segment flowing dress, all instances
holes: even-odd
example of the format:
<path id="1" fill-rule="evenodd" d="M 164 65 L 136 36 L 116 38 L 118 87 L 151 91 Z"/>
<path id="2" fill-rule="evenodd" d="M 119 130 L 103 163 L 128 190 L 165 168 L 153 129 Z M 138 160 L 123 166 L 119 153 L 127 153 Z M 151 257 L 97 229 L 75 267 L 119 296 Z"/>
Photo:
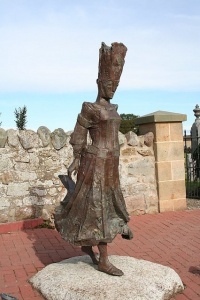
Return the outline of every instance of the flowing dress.
<path id="1" fill-rule="evenodd" d="M 80 164 L 77 176 L 77 180 L 74 192 L 70 198 L 69 202 L 63 207 L 59 218 L 56 219 L 56 227 L 64 239 L 75 245 L 96 245 L 100 242 L 111 242 L 119 232 L 123 238 L 132 239 L 132 234 L 127 225 L 129 218 L 120 185 L 118 168 L 119 164 L 119 151 L 118 132 L 121 119 L 117 112 L 117 106 L 104 100 L 99 105 L 97 102 L 93 103 L 85 102 L 83 104 L 81 113 L 78 116 L 76 125 L 70 141 L 73 147 L 75 157 L 80 155 Z M 92 145 L 87 145 L 87 136 L 88 130 L 92 141 Z"/>

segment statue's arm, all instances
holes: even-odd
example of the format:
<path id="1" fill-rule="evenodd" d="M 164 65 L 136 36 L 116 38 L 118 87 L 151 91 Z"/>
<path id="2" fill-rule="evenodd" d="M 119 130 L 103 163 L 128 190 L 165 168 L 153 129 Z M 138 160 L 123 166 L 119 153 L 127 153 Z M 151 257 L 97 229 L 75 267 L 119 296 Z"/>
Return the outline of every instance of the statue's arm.
<path id="1" fill-rule="evenodd" d="M 85 147 L 87 143 L 87 138 L 88 128 L 89 128 L 91 124 L 88 120 L 88 114 L 87 103 L 83 103 L 82 110 L 80 114 L 78 116 L 76 124 L 73 132 L 71 136 L 70 143 L 72 145 L 73 149 L 74 160 L 68 169 L 68 176 L 71 177 L 72 173 L 77 174 L 79 168 L 81 155 L 82 151 Z"/>
<path id="2" fill-rule="evenodd" d="M 75 176 L 77 174 L 79 167 L 82 149 L 86 146 L 87 134 L 87 129 L 80 125 L 78 121 L 77 120 L 74 131 L 71 136 L 70 143 L 72 145 L 73 149 L 73 153 L 74 159 L 71 165 L 69 166 L 68 171 L 68 175 L 70 178 L 73 172 Z"/>

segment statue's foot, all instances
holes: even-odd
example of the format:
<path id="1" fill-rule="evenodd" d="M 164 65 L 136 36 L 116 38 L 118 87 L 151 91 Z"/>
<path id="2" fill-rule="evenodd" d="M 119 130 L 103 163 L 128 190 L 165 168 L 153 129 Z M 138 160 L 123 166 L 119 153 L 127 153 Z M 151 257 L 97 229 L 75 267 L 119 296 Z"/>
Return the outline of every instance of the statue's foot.
<path id="1" fill-rule="evenodd" d="M 92 262 L 96 265 L 98 265 L 99 262 L 97 258 L 97 255 L 93 252 L 92 247 L 93 246 L 82 246 L 81 249 L 84 253 L 88 254 L 92 260 Z"/>
<path id="2" fill-rule="evenodd" d="M 121 271 L 121 270 L 117 268 L 109 262 L 108 262 L 104 264 L 103 263 L 99 263 L 98 266 L 98 270 L 107 274 L 114 276 L 121 276 L 125 274 Z"/>

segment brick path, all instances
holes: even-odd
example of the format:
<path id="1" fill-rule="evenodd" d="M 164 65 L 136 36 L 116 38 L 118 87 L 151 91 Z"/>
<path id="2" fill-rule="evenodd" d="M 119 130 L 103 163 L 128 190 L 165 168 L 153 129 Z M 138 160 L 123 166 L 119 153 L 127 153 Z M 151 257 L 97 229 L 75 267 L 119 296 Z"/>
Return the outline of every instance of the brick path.
<path id="1" fill-rule="evenodd" d="M 184 293 L 178 295 L 172 299 L 181 300 L 200 300 L 200 210 L 195 210 L 191 211 L 172 212 L 155 215 L 132 216 L 130 226 L 133 230 L 135 235 L 132 241 L 123 240 L 119 235 L 109 247 L 109 254 L 128 255 L 139 259 L 143 259 L 162 264 L 171 267 L 177 271 L 186 287 Z M 19 300 L 42 300 L 43 298 L 37 291 L 33 290 L 27 280 L 45 266 L 51 263 L 60 261 L 64 259 L 83 254 L 78 247 L 73 247 L 61 239 L 58 233 L 54 230 L 44 228 L 42 229 L 31 229 L 1 234 L 0 239 L 0 291 L 14 296 Z"/>

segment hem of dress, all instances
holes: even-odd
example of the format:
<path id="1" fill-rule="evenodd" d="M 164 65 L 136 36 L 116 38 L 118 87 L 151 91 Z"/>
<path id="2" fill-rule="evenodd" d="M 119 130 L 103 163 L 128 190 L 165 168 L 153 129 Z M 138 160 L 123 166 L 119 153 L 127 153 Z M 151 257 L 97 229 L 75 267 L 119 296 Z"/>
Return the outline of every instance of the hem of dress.
<path id="1" fill-rule="evenodd" d="M 73 241 L 69 241 L 67 238 L 66 240 L 63 236 L 62 238 L 71 244 L 75 246 L 96 246 L 100 244 L 98 243 L 111 243 L 114 239 L 116 236 L 114 238 L 97 240 L 89 240 Z"/>

